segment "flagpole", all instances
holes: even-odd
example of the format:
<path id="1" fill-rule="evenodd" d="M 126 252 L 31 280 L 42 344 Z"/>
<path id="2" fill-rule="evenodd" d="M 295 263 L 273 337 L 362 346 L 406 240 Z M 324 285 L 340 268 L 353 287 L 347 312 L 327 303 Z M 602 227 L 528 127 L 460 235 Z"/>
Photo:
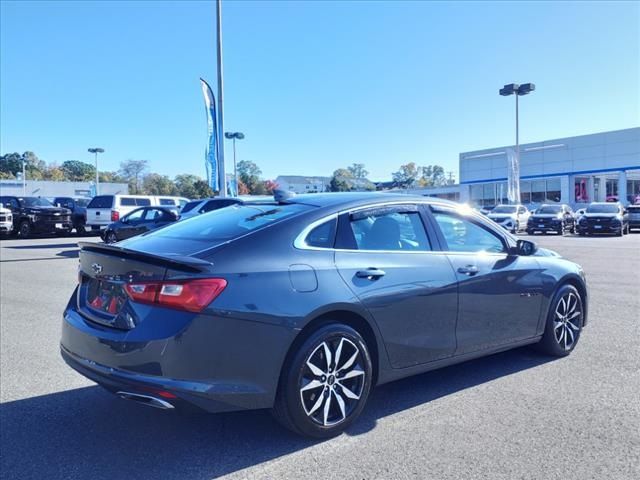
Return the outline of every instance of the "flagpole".
<path id="1" fill-rule="evenodd" d="M 221 0 L 216 0 L 217 43 L 217 78 L 218 100 L 218 111 L 217 109 L 218 120 L 217 124 L 218 130 L 217 138 L 218 146 L 218 160 L 219 192 L 220 197 L 227 197 L 226 179 L 224 155 L 224 128 L 223 121 L 224 117 L 223 110 L 223 76 L 222 43 L 222 30 L 221 7 Z"/>

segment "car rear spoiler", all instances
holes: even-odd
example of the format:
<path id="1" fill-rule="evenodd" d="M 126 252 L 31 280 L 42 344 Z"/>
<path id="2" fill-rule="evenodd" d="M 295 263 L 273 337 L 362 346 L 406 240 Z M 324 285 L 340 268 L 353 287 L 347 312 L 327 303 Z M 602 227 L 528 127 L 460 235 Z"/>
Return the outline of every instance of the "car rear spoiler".
<path id="1" fill-rule="evenodd" d="M 141 261 L 151 264 L 188 272 L 201 272 L 205 271 L 213 265 L 213 263 L 196 257 L 169 254 L 159 255 L 128 249 L 120 246 L 103 244 L 91 242 L 78 242 L 81 251 L 86 251 L 98 253 L 107 254 L 118 257 Z"/>

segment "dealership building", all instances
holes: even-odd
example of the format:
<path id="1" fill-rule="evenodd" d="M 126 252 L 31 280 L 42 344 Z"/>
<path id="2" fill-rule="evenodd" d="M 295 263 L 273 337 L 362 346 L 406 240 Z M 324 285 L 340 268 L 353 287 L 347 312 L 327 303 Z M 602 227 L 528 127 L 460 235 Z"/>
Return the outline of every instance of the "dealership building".
<path id="1" fill-rule="evenodd" d="M 566 203 L 576 207 L 595 201 L 620 201 L 626 203 L 640 203 L 640 128 L 626 129 L 558 139 L 520 145 L 520 187 L 522 204 L 537 205 L 543 203 Z M 509 155 L 513 155 L 514 145 L 461 153 L 459 159 L 459 201 L 481 206 L 507 203 L 507 182 Z M 438 196 L 437 192 L 422 192 Z"/>

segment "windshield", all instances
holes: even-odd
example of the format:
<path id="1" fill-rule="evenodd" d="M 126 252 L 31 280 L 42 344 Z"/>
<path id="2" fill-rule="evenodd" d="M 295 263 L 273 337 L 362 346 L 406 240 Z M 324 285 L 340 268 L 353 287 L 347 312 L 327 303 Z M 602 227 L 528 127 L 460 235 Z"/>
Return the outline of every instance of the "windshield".
<path id="1" fill-rule="evenodd" d="M 497 206 L 491 211 L 492 215 L 494 213 L 515 213 L 518 207 L 514 206 L 502 205 L 501 206 Z"/>
<path id="2" fill-rule="evenodd" d="M 548 206 L 543 206 L 539 208 L 536 212 L 538 214 L 556 214 L 561 212 L 562 211 L 562 207 L 560 206 L 556 206 L 550 205 Z"/>
<path id="3" fill-rule="evenodd" d="M 47 200 L 43 198 L 39 197 L 21 197 L 17 199 L 23 207 L 52 207 L 53 205 Z"/>
<path id="4" fill-rule="evenodd" d="M 202 242 L 213 245 L 218 242 L 233 239 L 252 231 L 307 210 L 314 207 L 300 204 L 290 204 L 282 205 L 272 204 L 270 205 L 236 205 L 219 209 L 191 218 L 182 221 L 151 233 L 146 237 L 160 237 L 160 238 L 181 240 L 185 239 Z"/>
<path id="5" fill-rule="evenodd" d="M 586 211 L 588 213 L 618 213 L 618 205 L 614 204 L 593 204 L 589 205 Z"/>

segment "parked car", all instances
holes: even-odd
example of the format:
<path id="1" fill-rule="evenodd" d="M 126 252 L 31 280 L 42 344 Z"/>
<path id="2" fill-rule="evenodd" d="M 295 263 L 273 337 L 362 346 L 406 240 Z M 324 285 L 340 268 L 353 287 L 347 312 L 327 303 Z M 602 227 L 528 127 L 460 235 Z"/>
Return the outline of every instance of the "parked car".
<path id="1" fill-rule="evenodd" d="M 53 204 L 59 207 L 65 208 L 71 210 L 71 220 L 74 228 L 78 234 L 84 234 L 86 231 L 86 208 L 92 198 L 76 197 L 55 197 L 53 200 Z"/>
<path id="2" fill-rule="evenodd" d="M 177 221 L 178 217 L 176 213 L 172 208 L 162 207 L 141 207 L 132 211 L 107 227 L 102 236 L 105 243 L 114 243 L 164 226 Z"/>
<path id="3" fill-rule="evenodd" d="M 267 204 L 247 203 L 230 206 L 111 245 L 81 242 L 79 282 L 64 312 L 61 342 L 61 355 L 71 367 L 122 398 L 169 410 L 191 404 L 210 412 L 270 408 L 280 422 L 295 432 L 314 437 L 329 437 L 340 433 L 358 418 L 374 385 L 531 343 L 550 355 L 568 356 L 578 343 L 587 318 L 588 296 L 584 273 L 579 266 L 526 240 L 518 240 L 485 217 L 459 205 L 436 198 L 371 192 L 303 195 Z"/>
<path id="4" fill-rule="evenodd" d="M 210 198 L 194 200 L 186 204 L 180 212 L 180 220 L 182 220 L 200 215 L 200 214 L 219 209 L 228 206 L 242 203 L 242 200 L 235 198 L 228 198 Z"/>
<path id="5" fill-rule="evenodd" d="M 69 233 L 73 227 L 71 220 L 71 213 L 68 209 L 55 207 L 47 200 L 40 197 L 26 196 L 22 197 L 10 196 L 1 196 L 0 201 L 7 209 L 11 210 L 13 218 L 13 232 L 21 237 L 25 238 L 33 234 L 39 233 L 43 234 L 62 233 Z"/>
<path id="6" fill-rule="evenodd" d="M 570 206 L 565 204 L 543 204 L 534 211 L 529 217 L 526 231 L 530 236 L 538 232 L 544 233 L 553 232 L 563 236 L 565 232 L 575 233 L 575 221 L 574 214 Z"/>
<path id="7" fill-rule="evenodd" d="M 629 215 L 625 209 L 620 203 L 606 202 L 593 202 L 587 208 L 585 213 L 578 222 L 578 233 L 582 236 L 594 234 L 607 233 L 623 236 L 625 233 L 629 233 Z"/>
<path id="8" fill-rule="evenodd" d="M 9 209 L 4 207 L 2 203 L 0 203 L 0 235 L 8 235 L 12 232 L 13 228 L 13 217 L 12 213 Z"/>
<path id="9" fill-rule="evenodd" d="M 527 208 L 522 205 L 498 205 L 491 210 L 486 216 L 512 233 L 515 233 L 526 228 L 530 214 Z"/>
<path id="10" fill-rule="evenodd" d="M 187 205 L 188 199 L 180 197 L 139 195 L 119 195 L 99 195 L 94 197 L 87 207 L 87 225 L 93 231 L 103 231 L 112 223 L 117 221 L 126 214 L 139 207 L 146 206 L 158 206 L 173 207 L 177 213 L 180 209 L 180 205 Z"/>
<path id="11" fill-rule="evenodd" d="M 633 229 L 640 229 L 640 205 L 630 205 L 627 207 L 628 217 L 628 233 Z"/>

